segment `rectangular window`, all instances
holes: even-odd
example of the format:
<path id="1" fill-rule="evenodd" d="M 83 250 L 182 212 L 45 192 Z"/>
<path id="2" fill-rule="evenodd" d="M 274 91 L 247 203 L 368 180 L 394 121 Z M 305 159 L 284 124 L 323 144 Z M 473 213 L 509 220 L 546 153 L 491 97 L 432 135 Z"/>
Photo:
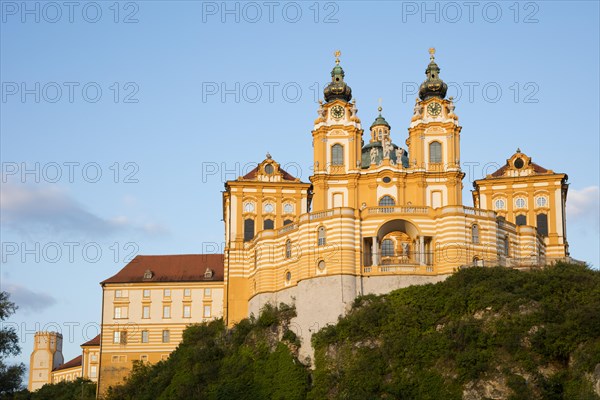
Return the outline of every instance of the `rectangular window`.
<path id="1" fill-rule="evenodd" d="M 205 288 L 204 291 L 204 296 L 207 297 L 211 297 L 211 289 L 209 288 Z"/>
<path id="2" fill-rule="evenodd" d="M 119 289 L 115 290 L 115 298 L 119 298 L 123 297 L 122 292 L 122 290 L 117 290 Z"/>
<path id="3" fill-rule="evenodd" d="M 164 297 L 171 297 L 171 290 L 169 289 L 164 289 L 163 294 Z"/>
<path id="4" fill-rule="evenodd" d="M 119 361 L 119 356 L 117 355 L 113 355 L 111 358 L 112 363 L 118 363 Z"/>
<path id="5" fill-rule="evenodd" d="M 211 316 L 211 306 L 209 305 L 205 305 L 204 308 L 204 317 L 207 318 Z"/>
<path id="6" fill-rule="evenodd" d="M 185 288 L 184 291 L 184 297 L 190 297 L 191 295 L 191 289 L 189 288 Z"/>
<path id="7" fill-rule="evenodd" d="M 149 332 L 147 330 L 143 330 L 141 333 L 141 342 L 144 343 L 148 343 L 149 341 Z"/>
<path id="8" fill-rule="evenodd" d="M 113 343 L 117 344 L 120 343 L 121 339 L 121 332 L 117 331 L 113 332 Z"/>
<path id="9" fill-rule="evenodd" d="M 90 378 L 96 378 L 97 376 L 97 365 L 96 367 L 95 365 L 90 367 Z"/>
<path id="10" fill-rule="evenodd" d="M 128 307 L 124 307 L 120 306 L 122 307 L 115 307 L 114 310 L 114 318 L 117 319 L 121 319 L 128 318 Z"/>
<path id="11" fill-rule="evenodd" d="M 124 345 L 127 344 L 127 333 L 126 331 L 122 331 L 120 335 L 120 344 Z"/>
<path id="12" fill-rule="evenodd" d="M 163 330 L 162 333 L 162 342 L 165 343 L 169 343 L 170 341 L 170 331 L 168 330 Z"/>
<path id="13" fill-rule="evenodd" d="M 143 297 L 145 298 L 149 298 L 150 296 L 150 289 L 144 289 L 143 292 Z"/>
<path id="14" fill-rule="evenodd" d="M 191 316 L 191 306 L 189 305 L 184 305 L 183 308 L 183 317 L 186 318 L 190 318 Z"/>
<path id="15" fill-rule="evenodd" d="M 140 361 L 143 362 L 147 362 L 148 360 L 148 356 L 146 355 L 140 355 Z"/>
<path id="16" fill-rule="evenodd" d="M 169 306 L 163 306 L 163 318 L 171 318 L 171 307 Z"/>
<path id="17" fill-rule="evenodd" d="M 96 354 L 92 354 L 91 356 L 91 360 L 92 362 L 96 362 L 97 360 L 97 356 Z"/>
<path id="18" fill-rule="evenodd" d="M 143 310 L 142 317 L 144 319 L 149 319 L 150 317 L 150 306 L 143 306 Z"/>

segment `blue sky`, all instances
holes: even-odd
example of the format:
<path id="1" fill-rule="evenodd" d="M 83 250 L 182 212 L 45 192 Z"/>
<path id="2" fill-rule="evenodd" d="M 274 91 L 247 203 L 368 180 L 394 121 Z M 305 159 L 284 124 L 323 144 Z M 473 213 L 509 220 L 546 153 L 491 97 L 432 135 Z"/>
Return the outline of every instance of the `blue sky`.
<path id="1" fill-rule="evenodd" d="M 202 253 L 223 245 L 221 192 L 225 179 L 234 179 L 264 159 L 267 151 L 293 174 L 308 182 L 312 157 L 311 131 L 323 85 L 327 84 L 337 48 L 364 125 L 371 125 L 380 97 L 396 144 L 405 142 L 417 86 L 424 79 L 429 47 L 435 47 L 442 78 L 449 83 L 461 124 L 462 165 L 472 165 L 464 182 L 464 203 L 471 206 L 471 182 L 501 166 L 519 147 L 541 166 L 569 174 L 568 233 L 572 256 L 600 266 L 598 199 L 599 173 L 599 7 L 596 1 L 486 2 L 412 2 L 376 1 L 306 2 L 210 2 L 192 1 L 74 2 L 71 9 L 62 3 L 1 1 L 0 33 L 2 200 L 2 244 L 1 285 L 21 307 L 10 321 L 20 334 L 23 352 L 18 359 L 28 364 L 34 329 L 62 330 L 65 340 L 65 359 L 78 355 L 79 345 L 96 334 L 100 320 L 101 294 L 99 282 L 120 270 L 131 254 Z"/>

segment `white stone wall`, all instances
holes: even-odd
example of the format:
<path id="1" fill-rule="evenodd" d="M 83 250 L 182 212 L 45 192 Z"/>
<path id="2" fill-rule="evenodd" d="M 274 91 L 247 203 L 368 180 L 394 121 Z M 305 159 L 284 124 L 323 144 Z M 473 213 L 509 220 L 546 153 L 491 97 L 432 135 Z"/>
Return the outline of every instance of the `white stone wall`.
<path id="1" fill-rule="evenodd" d="M 403 288 L 413 285 L 420 285 L 444 281 L 451 274 L 445 274 L 443 275 L 427 276 L 407 275 L 385 276 L 372 276 L 368 277 L 366 276 L 361 278 L 362 284 L 363 294 L 374 294 L 378 295 L 388 293 L 396 289 Z"/>
<path id="2" fill-rule="evenodd" d="M 255 295 L 249 302 L 249 313 L 258 316 L 260 310 L 267 302 L 276 305 L 283 303 L 296 306 L 297 317 L 292 320 L 291 328 L 301 340 L 300 358 L 303 362 L 306 357 L 313 359 L 314 350 L 311 343 L 312 334 L 330 324 L 335 324 L 340 316 L 345 315 L 350 309 L 355 298 L 362 294 L 384 294 L 396 289 L 415 285 L 440 282 L 450 275 L 424 276 L 393 276 L 359 277 L 351 275 L 336 275 L 334 276 L 318 277 L 301 281 L 296 286 L 273 293 L 263 293 Z"/>

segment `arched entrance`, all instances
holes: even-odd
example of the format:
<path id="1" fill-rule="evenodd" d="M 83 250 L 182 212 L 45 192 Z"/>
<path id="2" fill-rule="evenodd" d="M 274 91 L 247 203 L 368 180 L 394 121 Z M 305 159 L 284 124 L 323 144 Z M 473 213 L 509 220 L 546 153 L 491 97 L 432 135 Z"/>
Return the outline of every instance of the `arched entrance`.
<path id="1" fill-rule="evenodd" d="M 413 223 L 407 220 L 401 219 L 394 219 L 386 222 L 379 227 L 376 236 L 364 238 L 363 246 L 365 251 L 365 256 L 363 262 L 365 266 L 379 266 L 382 271 L 392 270 L 396 267 L 415 267 L 423 265 L 431 265 L 431 258 L 429 252 L 431 241 L 431 237 L 427 237 L 423 236 L 417 226 Z"/>

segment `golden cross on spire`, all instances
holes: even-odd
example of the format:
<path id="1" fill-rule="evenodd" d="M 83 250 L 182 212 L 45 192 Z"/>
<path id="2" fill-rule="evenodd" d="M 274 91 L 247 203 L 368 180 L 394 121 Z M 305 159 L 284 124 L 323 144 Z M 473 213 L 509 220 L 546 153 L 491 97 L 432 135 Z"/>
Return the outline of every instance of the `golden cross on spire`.
<path id="1" fill-rule="evenodd" d="M 380 114 L 382 111 L 382 98 L 379 98 L 378 101 L 379 105 L 378 110 Z"/>
<path id="2" fill-rule="evenodd" d="M 434 58 L 435 52 L 435 48 L 431 47 L 433 48 L 429 48 L 430 60 L 433 61 L 435 57 Z"/>
<path id="3" fill-rule="evenodd" d="M 336 65 L 339 65 L 340 62 L 339 57 L 341 56 L 341 52 L 340 50 L 336 50 L 334 53 L 334 55 L 336 58 L 335 63 L 336 61 Z"/>

